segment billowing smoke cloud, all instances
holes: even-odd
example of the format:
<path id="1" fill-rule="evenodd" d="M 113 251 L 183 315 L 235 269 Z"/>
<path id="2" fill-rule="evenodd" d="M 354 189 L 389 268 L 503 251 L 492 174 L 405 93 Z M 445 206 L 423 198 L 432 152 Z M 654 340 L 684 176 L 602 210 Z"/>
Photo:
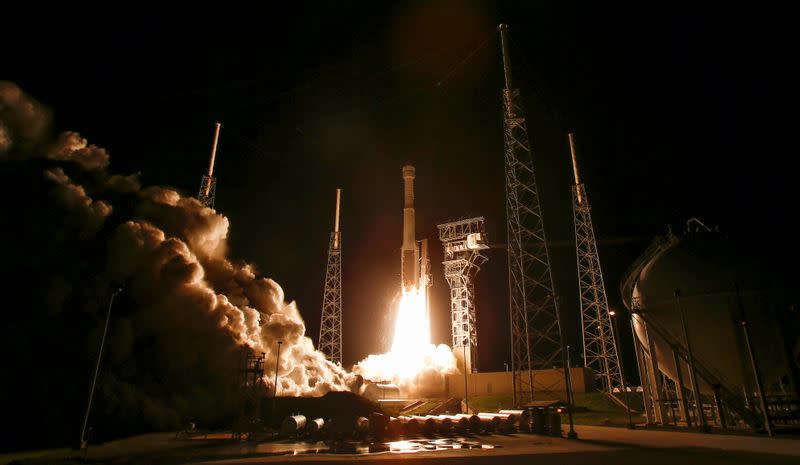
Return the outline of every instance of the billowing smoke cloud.
<path id="1" fill-rule="evenodd" d="M 418 396 L 422 397 L 439 395 L 444 389 L 444 376 L 459 373 L 456 360 L 450 347 L 443 344 L 436 345 L 429 344 L 413 354 L 394 351 L 382 354 L 372 354 L 354 366 L 353 370 L 367 380 L 378 381 L 388 381 L 398 386 L 402 394 L 409 397 Z M 415 369 L 404 374 L 403 366 L 413 362 Z"/>
<path id="2" fill-rule="evenodd" d="M 16 354 L 9 367 L 20 382 L 4 387 L 3 398 L 36 406 L 18 421 L 20 433 L 36 438 L 31 432 L 49 428 L 48 436 L 62 442 L 55 430 L 70 438 L 78 433 L 72 426 L 80 417 L 109 299 L 115 288 L 123 287 L 115 302 L 93 423 L 109 435 L 174 427 L 191 418 L 209 425 L 229 420 L 236 400 L 239 367 L 243 346 L 266 355 L 266 389 L 272 392 L 278 340 L 283 341 L 278 379 L 282 395 L 321 395 L 331 390 L 345 390 L 356 378 L 315 351 L 295 302 L 286 302 L 282 288 L 271 279 L 260 277 L 252 265 L 227 259 L 228 219 L 168 187 L 141 187 L 137 175 L 108 174 L 110 154 L 71 131 L 48 141 L 49 113 L 12 83 L 0 83 L 0 148 L 3 206 L 8 221 L 1 234 L 3 247 L 11 251 L 3 267 L 10 272 L 2 284 L 2 294 L 19 296 L 20 305 L 4 305 L 3 320 L 14 324 L 3 344 L 6 354 Z"/>

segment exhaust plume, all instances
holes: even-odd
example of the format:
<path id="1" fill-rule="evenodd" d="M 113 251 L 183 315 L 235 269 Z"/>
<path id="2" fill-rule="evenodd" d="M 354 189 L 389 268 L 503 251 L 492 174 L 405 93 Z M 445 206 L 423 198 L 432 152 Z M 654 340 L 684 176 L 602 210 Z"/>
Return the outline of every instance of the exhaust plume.
<path id="1" fill-rule="evenodd" d="M 4 402 L 31 406 L 27 415 L 14 419 L 17 429 L 8 443 L 22 448 L 48 437 L 48 444 L 62 444 L 78 434 L 74 425 L 83 407 L 110 293 L 121 285 L 124 291 L 115 300 L 97 396 L 90 423 L 95 427 L 95 438 L 173 428 L 190 419 L 209 426 L 226 424 L 233 415 L 239 380 L 238 370 L 242 346 L 266 355 L 265 394 L 272 394 L 278 340 L 283 341 L 278 378 L 280 395 L 320 396 L 331 390 L 346 390 L 357 378 L 326 359 L 305 335 L 305 324 L 295 303 L 286 301 L 282 288 L 273 280 L 260 276 L 254 266 L 227 258 L 228 218 L 169 187 L 141 187 L 137 175 L 109 174 L 110 154 L 71 131 L 47 141 L 50 113 L 10 82 L 0 82 L 0 185 L 3 210 L 9 214 L 7 226 L 0 229 L 0 240 L 9 251 L 4 267 L 9 271 L 0 291 L 21 301 L 3 306 L 3 321 L 14 322 L 3 342 L 4 353 L 13 355 L 7 372 L 16 378 L 1 389 Z M 7 404 L 5 411 L 20 411 Z"/>

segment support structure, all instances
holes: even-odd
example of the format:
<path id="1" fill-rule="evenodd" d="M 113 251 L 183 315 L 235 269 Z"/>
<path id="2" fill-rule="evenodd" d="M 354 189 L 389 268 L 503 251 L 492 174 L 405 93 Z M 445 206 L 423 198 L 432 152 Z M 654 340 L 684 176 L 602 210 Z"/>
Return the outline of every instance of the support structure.
<path id="1" fill-rule="evenodd" d="M 339 229 L 341 189 L 336 190 L 336 207 L 334 231 L 331 233 L 329 246 L 321 318 L 319 345 L 319 350 L 325 354 L 329 360 L 340 365 L 342 361 L 342 290 L 341 285 L 342 281 L 341 272 L 341 237 Z"/>
<path id="2" fill-rule="evenodd" d="M 477 371 L 477 349 L 476 318 L 474 291 L 474 278 L 481 266 L 489 259 L 481 252 L 487 248 L 483 216 L 438 225 L 439 237 L 444 249 L 444 274 L 450 288 L 452 345 L 454 355 L 463 359 L 461 365 L 465 373 Z"/>
<path id="3" fill-rule="evenodd" d="M 215 130 L 211 154 L 207 174 L 204 174 L 201 180 L 201 183 L 197 198 L 205 206 L 214 209 L 216 184 L 216 177 L 213 176 L 218 141 L 221 125 L 221 123 L 215 123 Z"/>
<path id="4" fill-rule="evenodd" d="M 243 347 L 242 352 L 242 364 L 240 368 L 240 404 L 239 415 L 232 429 L 234 439 L 240 439 L 245 435 L 252 440 L 252 435 L 259 432 L 262 428 L 261 419 L 261 400 L 265 393 L 264 374 L 265 353 L 255 354 L 249 347 Z"/>
<path id="5" fill-rule="evenodd" d="M 582 330 L 584 365 L 597 373 L 600 377 L 604 391 L 612 395 L 615 389 L 621 389 L 623 385 L 622 375 L 611 315 L 609 309 L 591 216 L 591 209 L 584 185 L 580 180 L 575 148 L 574 134 L 569 133 L 569 140 L 572 164 L 575 181 L 572 191 L 578 277 Z"/>
<path id="6" fill-rule="evenodd" d="M 562 364 L 562 348 L 557 307 L 542 215 L 526 123 L 518 89 L 513 88 L 512 83 L 508 50 L 507 25 L 501 24 L 500 29 L 505 81 L 503 92 L 504 122 L 508 269 L 509 281 L 509 308 L 511 324 L 511 354 L 513 377 L 513 401 L 515 405 L 521 405 L 533 399 L 533 370 L 549 368 Z"/>

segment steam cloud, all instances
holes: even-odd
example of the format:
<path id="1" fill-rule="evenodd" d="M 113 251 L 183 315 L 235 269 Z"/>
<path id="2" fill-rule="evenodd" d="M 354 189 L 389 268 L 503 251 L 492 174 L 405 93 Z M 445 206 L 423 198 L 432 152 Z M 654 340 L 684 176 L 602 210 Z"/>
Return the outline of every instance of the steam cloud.
<path id="1" fill-rule="evenodd" d="M 14 212 L 1 234 L 2 244 L 10 251 L 4 265 L 3 294 L 19 296 L 20 302 L 3 305 L 3 321 L 13 322 L 4 341 L 5 354 L 16 354 L 7 369 L 17 377 L 0 392 L 9 403 L 23 402 L 34 407 L 17 421 L 20 441 L 39 436 L 30 432 L 45 428 L 56 443 L 78 434 L 72 426 L 80 418 L 110 294 L 117 286 L 124 286 L 114 305 L 109 339 L 95 410 L 99 412 L 91 422 L 110 435 L 171 428 L 191 418 L 210 424 L 228 420 L 235 402 L 242 346 L 267 354 L 265 386 L 271 394 L 278 340 L 283 341 L 278 379 L 280 394 L 321 396 L 330 390 L 345 390 L 357 380 L 314 349 L 295 302 L 286 303 L 282 288 L 271 279 L 260 277 L 252 265 L 227 259 L 228 219 L 168 187 L 141 187 L 137 175 L 109 174 L 110 154 L 73 132 L 66 132 L 49 141 L 49 112 L 10 82 L 0 82 L 0 171 L 4 212 Z"/>

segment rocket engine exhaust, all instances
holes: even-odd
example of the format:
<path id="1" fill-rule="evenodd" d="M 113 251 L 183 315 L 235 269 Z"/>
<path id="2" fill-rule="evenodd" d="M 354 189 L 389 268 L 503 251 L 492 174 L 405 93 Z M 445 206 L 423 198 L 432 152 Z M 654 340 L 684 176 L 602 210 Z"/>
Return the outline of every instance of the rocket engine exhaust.
<path id="1" fill-rule="evenodd" d="M 403 229 L 401 251 L 401 296 L 397 306 L 397 316 L 395 322 L 393 343 L 388 353 L 370 355 L 354 367 L 354 372 L 369 380 L 379 380 L 388 381 L 398 386 L 402 395 L 422 395 L 429 390 L 436 391 L 443 381 L 444 375 L 458 372 L 455 359 L 450 348 L 442 344 L 438 345 L 431 344 L 430 329 L 430 312 L 428 304 L 428 288 L 430 284 L 427 245 L 427 240 L 417 241 L 415 226 L 414 188 L 415 168 L 409 164 L 402 168 L 404 187 Z"/>

